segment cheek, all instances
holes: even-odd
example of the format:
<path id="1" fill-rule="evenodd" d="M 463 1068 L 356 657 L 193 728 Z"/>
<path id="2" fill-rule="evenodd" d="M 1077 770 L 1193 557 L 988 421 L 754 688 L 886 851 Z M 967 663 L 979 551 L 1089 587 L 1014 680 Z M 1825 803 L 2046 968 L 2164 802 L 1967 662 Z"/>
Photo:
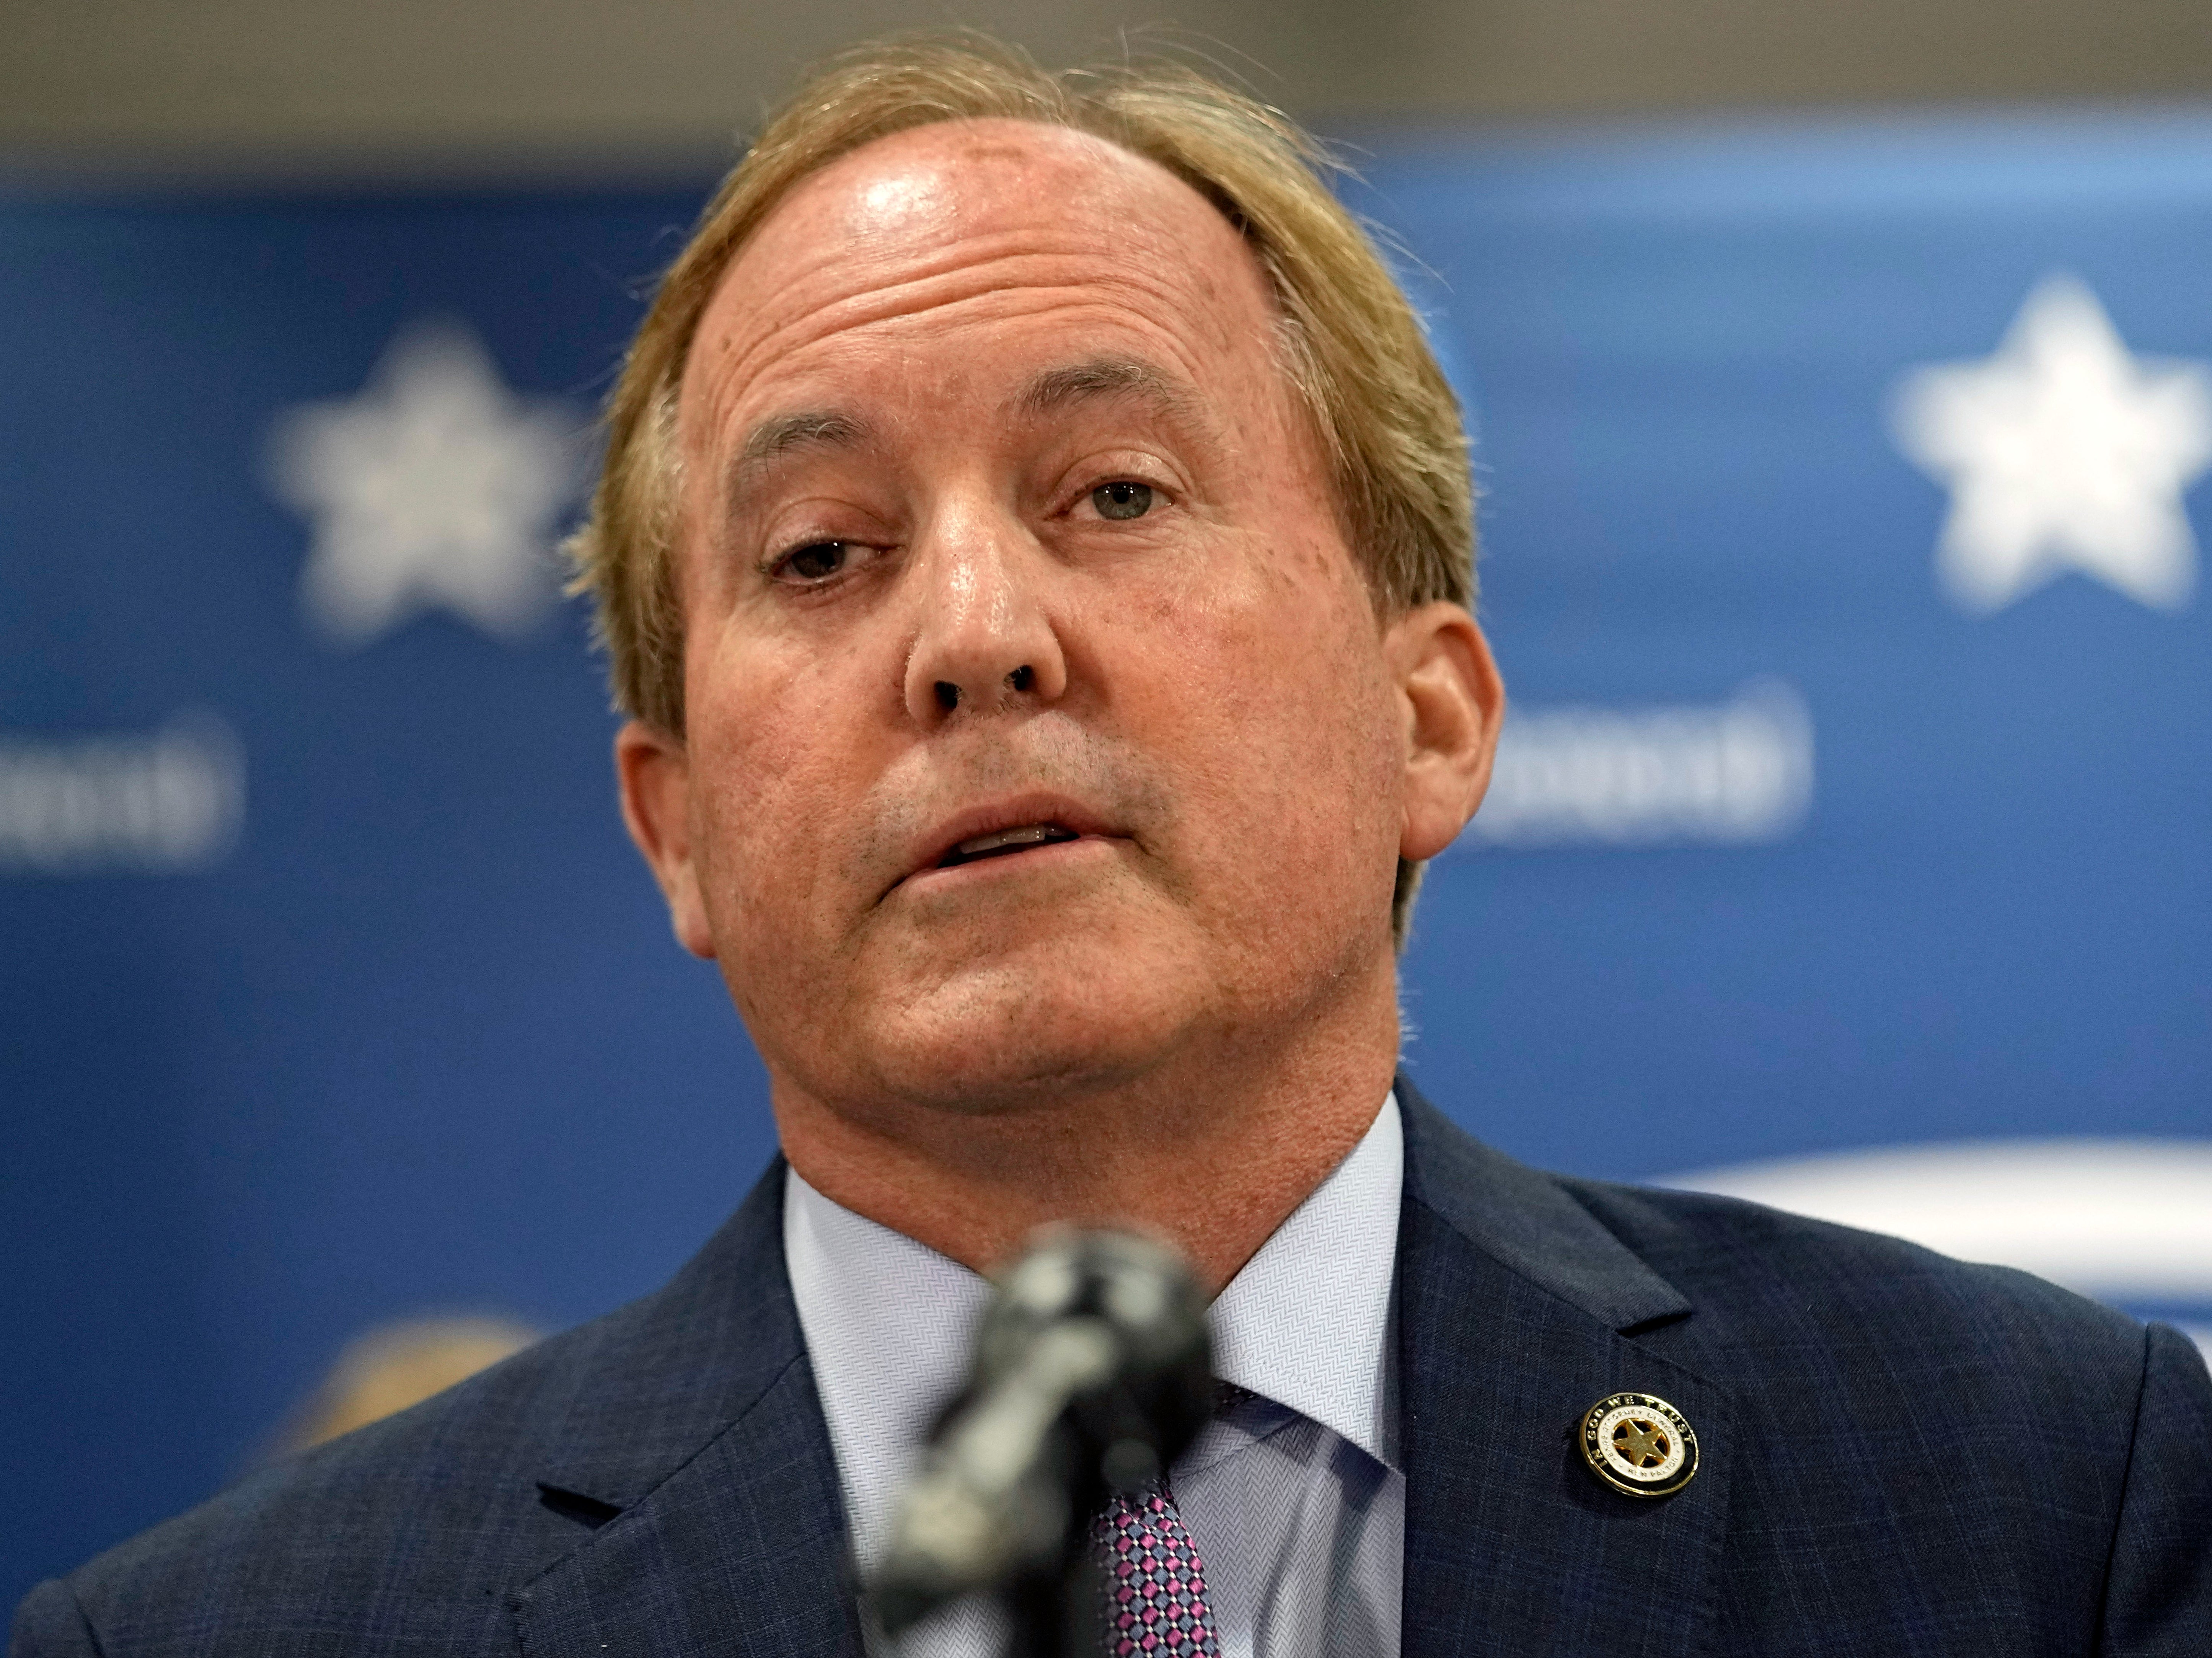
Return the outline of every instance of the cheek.
<path id="1" fill-rule="evenodd" d="M 705 899 L 719 938 L 744 954 L 775 947 L 803 930 L 799 896 L 814 888 L 838 840 L 823 829 L 836 821 L 836 803 L 854 793 L 850 774 L 861 756 L 857 735 L 826 730 L 827 711 L 849 705 L 849 697 L 823 683 L 822 670 L 779 663 L 773 650 L 757 646 L 743 658 L 706 665 L 691 684 L 689 723 L 696 777 L 705 780 L 698 799 L 700 859 Z"/>
<path id="2" fill-rule="evenodd" d="M 1325 548 L 1321 556 L 1262 560 L 1248 582 L 1215 586 L 1182 603 L 1131 610 L 1127 651 L 1141 663 L 1142 720 L 1179 774 L 1194 852 L 1215 868 L 1238 907 L 1294 890 L 1304 881 L 1327 881 L 1355 892 L 1374 872 L 1394 872 L 1397 833 L 1395 708 L 1364 589 L 1348 586 L 1328 562 L 1344 556 Z"/>

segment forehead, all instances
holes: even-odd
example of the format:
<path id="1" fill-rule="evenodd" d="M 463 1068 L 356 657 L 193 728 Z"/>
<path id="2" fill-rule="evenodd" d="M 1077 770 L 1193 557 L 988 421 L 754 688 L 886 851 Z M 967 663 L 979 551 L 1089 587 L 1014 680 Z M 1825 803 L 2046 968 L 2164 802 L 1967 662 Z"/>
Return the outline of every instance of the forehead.
<path id="1" fill-rule="evenodd" d="M 1056 337 L 1080 337 L 1079 356 L 1104 347 L 1134 350 L 1202 387 L 1231 367 L 1273 374 L 1274 302 L 1256 261 L 1233 226 L 1195 191 L 1161 167 L 1091 135 L 1032 123 L 996 119 L 939 123 L 875 141 L 804 179 L 769 216 L 725 273 L 701 320 L 684 379 L 685 422 L 721 426 L 735 409 L 827 367 L 915 349 L 949 336 L 987 340 L 994 351 L 1048 351 Z"/>

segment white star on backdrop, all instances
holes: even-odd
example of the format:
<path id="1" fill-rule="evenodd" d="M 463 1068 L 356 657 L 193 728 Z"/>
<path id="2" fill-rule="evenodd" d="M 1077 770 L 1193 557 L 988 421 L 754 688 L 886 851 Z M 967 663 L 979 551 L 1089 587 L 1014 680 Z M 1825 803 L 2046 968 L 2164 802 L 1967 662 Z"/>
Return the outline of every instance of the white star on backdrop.
<path id="1" fill-rule="evenodd" d="M 443 606 L 501 639 L 525 635 L 553 601 L 557 586 L 551 547 L 556 519 L 580 490 L 582 418 L 560 401 L 514 397 L 475 335 L 457 323 L 418 323 L 396 336 L 356 398 L 301 405 L 281 416 L 271 432 L 270 462 L 275 489 L 314 525 L 300 592 L 304 610 L 322 629 L 343 643 L 365 643 L 424 610 Z"/>
<path id="2" fill-rule="evenodd" d="M 1921 367 L 1899 382 L 1893 425 L 1903 452 L 1954 492 L 1936 557 L 1939 578 L 1961 608 L 1980 614 L 1997 610 L 2069 569 L 2090 576 L 2149 606 L 2176 610 L 2188 602 L 2196 581 L 2197 550 L 2181 495 L 2212 462 L 2212 379 L 2199 361 L 2132 356 L 2093 292 L 2076 277 L 2049 276 L 2033 290 L 1995 355 L 1985 360 Z"/>

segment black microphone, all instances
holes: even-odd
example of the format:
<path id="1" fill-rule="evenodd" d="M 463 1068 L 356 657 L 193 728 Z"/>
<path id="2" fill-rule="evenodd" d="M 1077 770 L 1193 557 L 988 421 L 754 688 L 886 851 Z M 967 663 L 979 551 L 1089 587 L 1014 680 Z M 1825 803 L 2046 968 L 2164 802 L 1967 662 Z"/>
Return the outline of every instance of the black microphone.
<path id="1" fill-rule="evenodd" d="M 903 1492 L 890 1546 L 868 1587 L 868 1600 L 885 1634 L 895 1637 L 960 1595 L 996 1594 L 1012 1615 L 1017 1658 L 1096 1654 L 1097 1584 L 1088 1547 L 1091 1525 L 1112 1494 L 1136 1495 L 1155 1484 L 1211 1415 L 1212 1383 L 1205 1297 L 1188 1266 L 1172 1248 L 1131 1233 L 1048 1228 L 1003 1276 L 978 1325 L 971 1380 L 939 1418 L 921 1469 Z"/>

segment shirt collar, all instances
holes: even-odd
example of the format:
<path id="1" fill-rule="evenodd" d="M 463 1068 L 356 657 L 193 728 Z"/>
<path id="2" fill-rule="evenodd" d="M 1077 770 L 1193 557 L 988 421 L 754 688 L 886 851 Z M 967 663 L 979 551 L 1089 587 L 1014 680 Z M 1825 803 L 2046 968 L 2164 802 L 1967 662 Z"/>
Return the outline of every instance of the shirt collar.
<path id="1" fill-rule="evenodd" d="M 1396 1467 L 1395 1378 L 1391 1328 L 1392 1287 L 1403 1175 L 1403 1127 L 1393 1092 L 1358 1145 L 1267 1241 L 1217 1298 L 1209 1315 L 1218 1376 L 1296 1411 L 1330 1429 L 1386 1466 Z"/>
<path id="2" fill-rule="evenodd" d="M 937 1251 L 837 1204 L 787 1170 L 784 1208 L 785 1257 L 793 1297 L 845 1495 L 854 1552 L 863 1564 L 872 1564 L 888 1544 L 899 1490 L 915 1466 L 935 1415 L 965 1382 L 975 1326 L 991 1293 L 988 1281 Z"/>
<path id="3" fill-rule="evenodd" d="M 988 1281 L 938 1252 L 837 1204 L 787 1170 L 783 1230 L 787 1269 L 842 1484 L 856 1555 L 868 1564 L 887 1543 L 897 1496 L 938 1412 L 965 1379 L 973 1330 L 991 1291 Z M 1313 1418 L 1387 1466 L 1396 1467 L 1395 1380 L 1390 1332 L 1391 1296 L 1403 1169 L 1403 1131 L 1394 1093 L 1357 1146 L 1266 1242 L 1215 1301 L 1208 1315 L 1218 1376 Z"/>

